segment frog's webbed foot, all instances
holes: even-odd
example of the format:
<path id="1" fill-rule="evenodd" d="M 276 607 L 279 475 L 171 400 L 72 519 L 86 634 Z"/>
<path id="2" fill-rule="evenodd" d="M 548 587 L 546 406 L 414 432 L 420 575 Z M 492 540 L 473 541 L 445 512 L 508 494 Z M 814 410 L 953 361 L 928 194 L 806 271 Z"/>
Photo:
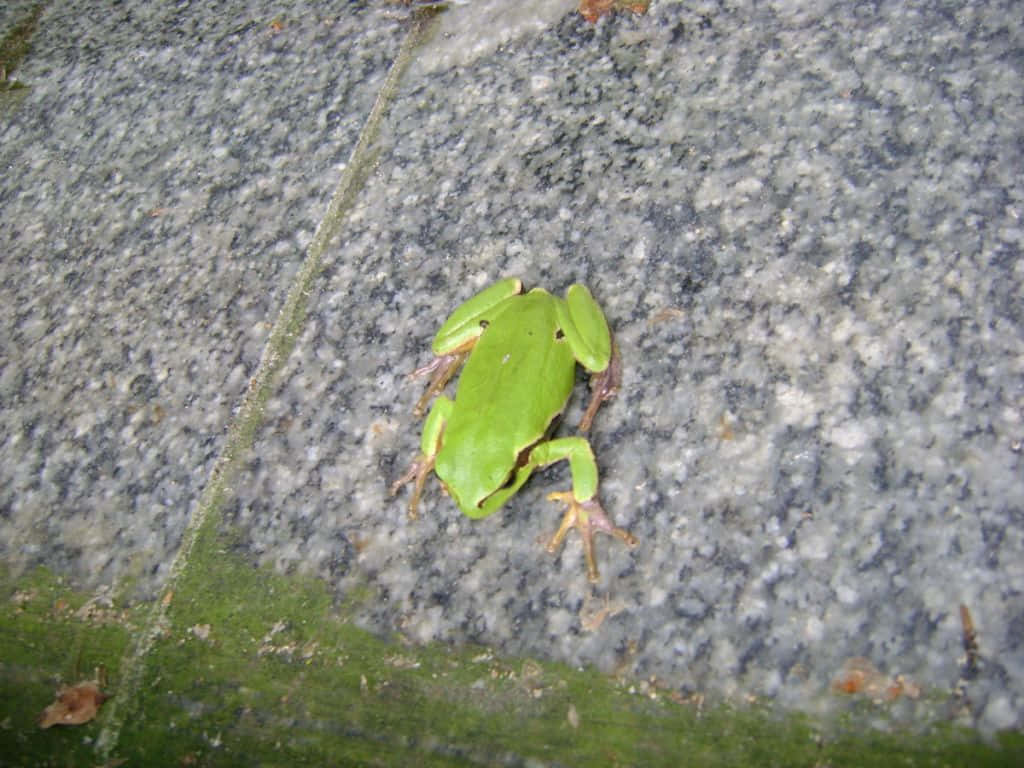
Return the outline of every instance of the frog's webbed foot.
<path id="1" fill-rule="evenodd" d="M 416 519 L 418 503 L 421 494 L 427 477 L 434 466 L 434 457 L 421 456 L 413 461 L 407 471 L 390 486 L 389 495 L 395 496 L 401 486 L 415 479 L 414 486 L 408 509 L 408 515 L 410 519 Z"/>
<path id="2" fill-rule="evenodd" d="M 594 555 L 593 536 L 596 531 L 602 531 L 619 539 L 632 548 L 638 540 L 626 530 L 616 527 L 609 519 L 595 497 L 583 502 L 578 501 L 572 492 L 555 492 L 548 495 L 549 500 L 565 503 L 568 507 L 559 528 L 550 541 L 547 547 L 548 552 L 554 554 L 561 546 L 570 528 L 576 527 L 580 532 L 582 538 L 588 578 L 593 584 L 598 581 L 599 576 Z"/>
<path id="3" fill-rule="evenodd" d="M 471 345 L 465 349 L 457 350 L 453 353 L 437 356 L 429 363 L 417 369 L 410 374 L 410 378 L 418 377 L 433 373 L 434 375 L 425 391 L 414 408 L 414 416 L 422 417 L 431 398 L 443 390 L 452 377 L 465 360 L 471 349 Z"/>
<path id="4" fill-rule="evenodd" d="M 605 370 L 592 375 L 590 383 L 591 395 L 590 401 L 579 426 L 580 432 L 587 432 L 598 409 L 603 402 L 615 396 L 621 384 L 621 360 L 618 348 L 613 337 L 612 342 L 612 354 L 608 365 Z"/>

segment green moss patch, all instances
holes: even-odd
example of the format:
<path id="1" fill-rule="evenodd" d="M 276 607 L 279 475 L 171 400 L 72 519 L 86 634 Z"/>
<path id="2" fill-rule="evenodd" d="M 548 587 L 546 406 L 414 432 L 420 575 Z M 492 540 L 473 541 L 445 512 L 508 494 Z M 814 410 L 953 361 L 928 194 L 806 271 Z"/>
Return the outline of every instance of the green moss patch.
<path id="1" fill-rule="evenodd" d="M 11 74 L 20 64 L 30 50 L 32 37 L 36 29 L 38 20 L 43 10 L 43 4 L 39 3 L 15 23 L 0 40 L 0 91 L 23 87 L 19 82 L 9 80 Z"/>
<path id="2" fill-rule="evenodd" d="M 130 705 L 111 761 L 135 765 L 334 765 L 359 764 L 488 765 L 492 764 L 635 765 L 846 765 L 870 766 L 1013 765 L 1024 751 L 1021 734 L 1006 735 L 999 746 L 983 743 L 974 735 L 944 727 L 927 733 L 854 732 L 832 724 L 824 731 L 800 716 L 781 716 L 765 708 L 704 707 L 655 688 L 532 659 L 506 659 L 480 647 L 415 646 L 399 638 L 380 638 L 355 627 L 345 618 L 351 606 L 335 604 L 325 585 L 315 580 L 283 576 L 253 567 L 213 542 L 197 544 L 196 560 L 170 599 L 166 622 L 149 655 L 141 689 Z M 77 594 L 44 570 L 14 581 L 4 576 L 0 621 L 0 751 L 8 765 L 98 765 L 94 743 L 105 713 L 87 725 L 39 730 L 34 718 L 52 700 L 56 684 L 92 676 L 97 666 L 106 668 L 108 693 L 118 696 L 118 663 L 151 607 L 119 605 L 117 600 Z"/>

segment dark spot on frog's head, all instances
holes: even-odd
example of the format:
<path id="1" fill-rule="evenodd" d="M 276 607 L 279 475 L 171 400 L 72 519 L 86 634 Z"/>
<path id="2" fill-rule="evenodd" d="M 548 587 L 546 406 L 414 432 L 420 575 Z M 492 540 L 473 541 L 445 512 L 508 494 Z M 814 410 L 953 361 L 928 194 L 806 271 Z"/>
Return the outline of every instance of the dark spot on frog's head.
<path id="1" fill-rule="evenodd" d="M 482 319 L 479 321 L 479 325 L 482 329 L 486 329 L 489 325 L 489 321 L 485 319 Z"/>
<path id="2" fill-rule="evenodd" d="M 565 336 L 564 331 L 560 328 L 556 328 L 554 338 L 556 342 L 563 340 Z"/>

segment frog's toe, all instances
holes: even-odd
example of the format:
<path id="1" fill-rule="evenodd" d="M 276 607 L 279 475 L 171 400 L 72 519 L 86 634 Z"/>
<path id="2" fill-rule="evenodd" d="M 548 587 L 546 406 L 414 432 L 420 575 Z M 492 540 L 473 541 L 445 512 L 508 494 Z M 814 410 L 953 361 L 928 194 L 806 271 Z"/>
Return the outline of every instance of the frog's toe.
<path id="1" fill-rule="evenodd" d="M 614 525 L 607 516 L 595 497 L 586 501 L 581 502 L 576 499 L 572 492 L 555 492 L 548 495 L 549 500 L 567 504 L 568 508 L 558 529 L 547 546 L 547 550 L 553 554 L 560 548 L 570 528 L 576 527 L 581 533 L 588 578 L 592 582 L 597 582 L 599 577 L 594 554 L 593 536 L 596 531 L 601 531 L 619 539 L 631 547 L 636 545 L 637 539 L 627 531 Z"/>

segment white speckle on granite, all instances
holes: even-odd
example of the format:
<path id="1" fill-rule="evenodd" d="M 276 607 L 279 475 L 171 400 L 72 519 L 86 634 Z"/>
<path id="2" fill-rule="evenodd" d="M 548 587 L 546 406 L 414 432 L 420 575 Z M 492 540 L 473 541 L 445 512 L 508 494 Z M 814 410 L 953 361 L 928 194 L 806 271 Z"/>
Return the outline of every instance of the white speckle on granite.
<path id="1" fill-rule="evenodd" d="M 1018 709 L 1011 701 L 1009 696 L 1003 695 L 996 695 L 990 701 L 984 710 L 984 719 L 996 730 L 1013 728 L 1017 726 L 1020 717 Z"/>
<path id="2" fill-rule="evenodd" d="M 828 439 L 838 447 L 849 454 L 847 460 L 853 463 L 861 458 L 861 450 L 869 441 L 871 434 L 865 423 L 851 419 L 832 426 L 828 433 Z"/>
<path id="3" fill-rule="evenodd" d="M 823 530 L 819 528 L 816 532 L 800 536 L 798 540 L 798 549 L 801 556 L 809 560 L 824 560 L 829 557 L 832 547 L 832 543 Z"/>

